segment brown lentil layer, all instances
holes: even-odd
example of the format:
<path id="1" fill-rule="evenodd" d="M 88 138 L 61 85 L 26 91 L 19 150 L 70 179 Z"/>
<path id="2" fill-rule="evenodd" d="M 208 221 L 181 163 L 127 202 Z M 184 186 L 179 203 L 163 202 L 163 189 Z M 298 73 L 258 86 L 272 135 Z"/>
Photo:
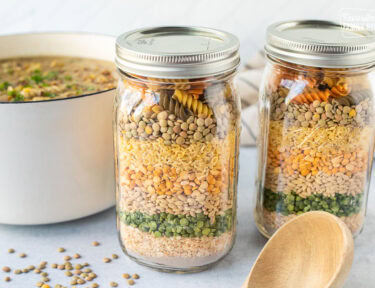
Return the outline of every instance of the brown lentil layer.
<path id="1" fill-rule="evenodd" d="M 285 96 L 279 96 L 276 92 L 273 95 L 273 101 L 271 117 L 272 120 L 283 120 L 285 127 L 293 126 L 296 127 L 318 127 L 346 126 L 355 126 L 362 127 L 373 122 L 372 103 L 369 98 L 367 98 L 355 105 L 341 105 L 338 99 L 334 100 L 330 103 L 326 101 L 322 101 L 316 100 L 309 104 L 308 103 L 300 104 L 290 103 L 286 106 L 287 101 Z"/>
<path id="2" fill-rule="evenodd" d="M 169 145 L 173 143 L 180 145 L 187 145 L 197 142 L 209 142 L 215 137 L 222 139 L 232 130 L 237 114 L 232 114 L 232 106 L 229 102 L 215 105 L 213 115 L 203 114 L 189 116 L 186 120 L 179 117 L 178 113 L 173 114 L 170 110 L 165 110 L 161 105 L 157 104 L 157 94 L 150 94 L 151 99 L 147 99 L 147 103 L 152 105 L 144 107 L 146 100 L 141 100 L 141 95 L 136 93 L 124 103 L 130 105 L 128 109 L 134 111 L 131 113 L 121 113 L 118 120 L 119 126 L 121 130 L 120 133 L 126 139 L 154 140 L 162 137 L 164 144 Z"/>
<path id="3" fill-rule="evenodd" d="M 120 132 L 124 135 L 125 139 L 129 139 L 133 138 L 143 140 L 154 140 L 161 137 L 164 141 L 164 144 L 169 145 L 173 143 L 180 145 L 187 145 L 191 143 L 200 142 L 211 141 L 217 131 L 216 121 L 212 118 L 196 117 L 192 116 L 188 118 L 186 122 L 178 118 L 173 114 L 171 114 L 167 111 L 163 111 L 156 113 L 147 110 L 143 111 L 142 115 L 134 116 L 134 114 L 130 117 L 124 116 L 120 122 L 120 126 L 123 130 Z M 156 111 L 155 107 L 161 107 L 156 105 L 152 108 Z M 224 133 L 219 133 L 224 137 Z"/>

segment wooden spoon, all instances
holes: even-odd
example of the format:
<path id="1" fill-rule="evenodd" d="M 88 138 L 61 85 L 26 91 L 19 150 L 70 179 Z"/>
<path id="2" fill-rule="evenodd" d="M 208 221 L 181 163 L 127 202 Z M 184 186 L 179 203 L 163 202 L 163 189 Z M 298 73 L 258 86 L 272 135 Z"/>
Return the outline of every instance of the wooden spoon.
<path id="1" fill-rule="evenodd" d="M 272 236 L 263 249 L 257 259 L 249 275 L 242 288 L 295 288 L 337 288 L 342 287 L 350 270 L 352 264 L 354 253 L 354 247 L 352 235 L 350 231 L 342 221 L 333 215 L 325 212 L 317 211 L 302 214 L 284 225 Z"/>

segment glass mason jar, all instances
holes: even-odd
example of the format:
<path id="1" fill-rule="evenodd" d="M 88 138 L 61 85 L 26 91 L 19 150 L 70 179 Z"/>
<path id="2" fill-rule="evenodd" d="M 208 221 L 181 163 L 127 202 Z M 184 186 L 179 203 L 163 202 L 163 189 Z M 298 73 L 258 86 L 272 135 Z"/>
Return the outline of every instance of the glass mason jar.
<path id="1" fill-rule="evenodd" d="M 259 159 L 255 219 L 261 233 L 269 237 L 282 225 L 290 219 L 302 213 L 315 210 L 321 210 L 334 214 L 345 222 L 354 235 L 359 234 L 362 228 L 365 215 L 372 163 L 374 144 L 374 97 L 375 85 L 374 64 L 375 38 L 357 36 L 361 31 L 346 31 L 336 23 L 315 21 L 277 23 L 269 27 L 266 49 L 268 62 L 264 74 L 260 98 L 260 118 L 261 134 L 258 144 L 258 155 Z M 350 37 L 345 37 L 344 33 L 348 33 Z"/>
<path id="2" fill-rule="evenodd" d="M 120 242 L 125 253 L 132 259 L 141 264 L 164 271 L 193 272 L 205 269 L 226 255 L 233 246 L 236 228 L 236 197 L 238 166 L 240 106 L 233 80 L 239 61 L 237 39 L 230 34 L 209 29 L 181 27 L 165 27 L 130 32 L 119 37 L 117 41 L 117 61 L 120 77 L 115 107 L 114 133 L 115 137 L 117 187 L 117 218 Z"/>

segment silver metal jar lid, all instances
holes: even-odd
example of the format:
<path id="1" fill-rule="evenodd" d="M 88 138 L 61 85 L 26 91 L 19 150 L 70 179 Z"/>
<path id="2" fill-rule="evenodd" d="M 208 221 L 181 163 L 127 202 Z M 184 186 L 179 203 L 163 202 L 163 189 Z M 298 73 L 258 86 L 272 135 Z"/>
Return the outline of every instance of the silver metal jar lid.
<path id="1" fill-rule="evenodd" d="M 239 40 L 232 34 L 218 30 L 198 27 L 155 27 L 139 29 L 120 35 L 117 39 L 116 44 L 116 63 L 120 70 L 130 73 L 138 74 L 144 76 L 174 79 L 179 78 L 200 78 L 227 72 L 235 69 L 239 64 Z"/>
<path id="2" fill-rule="evenodd" d="M 361 29 L 360 27 L 344 25 L 335 22 L 315 20 L 307 20 L 303 21 L 288 21 L 275 23 L 267 28 L 267 39 L 265 49 L 268 54 L 285 61 L 308 66 L 332 68 L 343 68 L 356 67 L 375 63 L 375 33 L 368 30 Z"/>

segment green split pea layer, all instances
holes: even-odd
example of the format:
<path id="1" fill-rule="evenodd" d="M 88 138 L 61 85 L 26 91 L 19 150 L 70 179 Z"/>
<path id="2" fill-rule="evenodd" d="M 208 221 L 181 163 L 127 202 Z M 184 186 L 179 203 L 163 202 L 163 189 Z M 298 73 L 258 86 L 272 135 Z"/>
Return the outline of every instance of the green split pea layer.
<path id="1" fill-rule="evenodd" d="M 325 211 L 340 217 L 348 216 L 359 213 L 361 209 L 363 201 L 363 193 L 355 195 L 347 195 L 336 193 L 335 196 L 329 197 L 324 196 L 321 194 L 314 194 L 305 198 L 300 197 L 293 191 L 287 194 L 280 192 L 276 193 L 268 189 L 264 189 L 264 196 L 263 205 L 268 211 L 280 213 L 285 216 L 293 214 L 301 214 L 305 212 L 320 210 L 318 211 Z"/>
<path id="2" fill-rule="evenodd" d="M 207 236 L 216 237 L 226 232 L 231 230 L 233 222 L 232 209 L 228 209 L 224 214 L 215 216 L 215 220 L 212 224 L 209 217 L 201 213 L 194 217 L 186 215 L 176 215 L 165 213 L 150 215 L 139 212 L 128 212 L 122 211 L 118 213 L 120 220 L 127 225 L 137 228 L 142 231 L 150 233 L 156 237 L 162 237 L 160 236 L 169 237 L 179 236 L 186 237 L 198 237 Z"/>

